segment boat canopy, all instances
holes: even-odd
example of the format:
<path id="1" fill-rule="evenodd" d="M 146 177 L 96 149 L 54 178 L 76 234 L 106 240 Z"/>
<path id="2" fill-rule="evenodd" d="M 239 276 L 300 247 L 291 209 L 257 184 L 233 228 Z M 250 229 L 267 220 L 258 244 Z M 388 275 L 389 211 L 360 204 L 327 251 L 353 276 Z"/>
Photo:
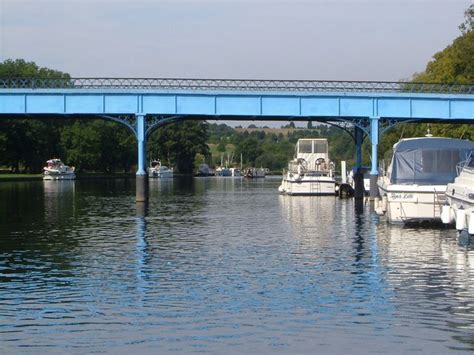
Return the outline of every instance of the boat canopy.
<path id="1" fill-rule="evenodd" d="M 423 138 L 407 139 L 401 141 L 394 145 L 394 152 L 391 165 L 390 180 L 392 184 L 399 184 L 438 185 L 445 185 L 453 181 L 456 176 L 456 167 L 458 163 L 467 159 L 472 149 L 474 149 L 474 143 L 466 140 L 432 137 Z"/>

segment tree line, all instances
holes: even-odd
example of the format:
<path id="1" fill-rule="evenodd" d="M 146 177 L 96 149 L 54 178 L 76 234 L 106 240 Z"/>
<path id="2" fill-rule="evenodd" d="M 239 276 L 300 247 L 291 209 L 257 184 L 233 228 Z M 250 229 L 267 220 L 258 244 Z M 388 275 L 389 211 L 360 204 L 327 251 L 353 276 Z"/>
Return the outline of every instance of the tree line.
<path id="1" fill-rule="evenodd" d="M 239 165 L 241 156 L 243 165 L 267 167 L 272 170 L 281 170 L 294 153 L 294 146 L 298 138 L 328 138 L 332 160 L 346 160 L 352 163 L 354 158 L 354 145 L 350 136 L 340 128 L 308 122 L 307 129 L 295 129 L 294 123 L 289 122 L 286 133 L 273 133 L 269 130 L 240 130 L 221 124 L 209 124 L 203 121 L 186 121 L 169 125 L 155 130 L 149 138 L 147 149 L 149 158 L 158 158 L 181 173 L 192 173 L 198 163 L 205 162 L 212 166 L 219 165 L 222 158 L 231 164 Z M 35 119 L 1 118 L 0 123 L 0 165 L 14 172 L 40 172 L 46 159 L 59 157 L 80 171 L 117 172 L 130 172 L 136 169 L 137 146 L 135 136 L 128 128 L 117 123 L 94 119 L 77 120 L 52 118 Z M 412 80 L 416 82 L 474 84 L 474 32 L 472 28 L 474 13 L 474 4 L 466 10 L 465 20 L 460 26 L 461 34 L 443 50 L 435 54 L 422 73 L 415 73 Z M 383 157 L 388 155 L 393 144 L 402 138 L 426 135 L 428 127 L 433 135 L 474 140 L 474 126 L 466 124 L 400 124 L 382 136 L 379 146 L 379 156 Z M 0 78 L 54 78 L 69 79 L 69 74 L 47 68 L 43 68 L 22 59 L 0 61 Z M 370 147 L 367 139 L 363 148 L 365 164 L 370 162 Z"/>

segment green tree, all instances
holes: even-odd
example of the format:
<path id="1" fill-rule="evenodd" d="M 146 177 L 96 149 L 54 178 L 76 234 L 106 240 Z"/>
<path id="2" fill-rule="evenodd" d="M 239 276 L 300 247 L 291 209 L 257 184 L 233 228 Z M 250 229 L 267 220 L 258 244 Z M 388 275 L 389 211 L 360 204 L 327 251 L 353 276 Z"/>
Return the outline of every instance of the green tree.
<path id="1" fill-rule="evenodd" d="M 465 20 L 459 27 L 460 30 L 462 34 L 465 34 L 471 31 L 472 31 L 474 24 L 474 4 L 471 4 L 469 8 L 465 11 L 464 16 Z"/>
<path id="2" fill-rule="evenodd" d="M 209 156 L 209 148 L 206 143 L 208 137 L 206 129 L 208 125 L 204 122 L 196 121 L 185 121 L 174 123 L 158 129 L 154 131 L 150 137 L 147 150 L 149 158 L 159 158 L 168 165 L 175 167 L 178 172 L 188 174 L 193 172 L 196 154 L 200 153 L 205 156 Z"/>

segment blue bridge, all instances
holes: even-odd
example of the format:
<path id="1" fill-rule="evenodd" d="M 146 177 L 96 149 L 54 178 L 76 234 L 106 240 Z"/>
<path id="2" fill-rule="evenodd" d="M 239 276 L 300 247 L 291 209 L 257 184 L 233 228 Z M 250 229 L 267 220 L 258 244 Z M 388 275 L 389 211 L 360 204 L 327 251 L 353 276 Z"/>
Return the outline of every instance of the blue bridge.
<path id="1" fill-rule="evenodd" d="M 113 78 L 45 79 L 0 78 L 0 118 L 39 118 L 43 117 L 100 118 L 116 121 L 125 125 L 135 133 L 138 143 L 138 164 L 137 177 L 146 176 L 146 137 L 155 129 L 173 122 L 192 119 L 206 120 L 315 121 L 338 125 L 352 135 L 356 148 L 356 165 L 360 166 L 362 162 L 361 146 L 365 137 L 369 137 L 372 146 L 371 169 L 371 196 L 376 194 L 375 183 L 378 173 L 377 160 L 377 148 L 380 135 L 399 122 L 474 123 L 474 85 L 456 85 L 392 82 L 312 81 L 266 80 L 154 79 Z"/>

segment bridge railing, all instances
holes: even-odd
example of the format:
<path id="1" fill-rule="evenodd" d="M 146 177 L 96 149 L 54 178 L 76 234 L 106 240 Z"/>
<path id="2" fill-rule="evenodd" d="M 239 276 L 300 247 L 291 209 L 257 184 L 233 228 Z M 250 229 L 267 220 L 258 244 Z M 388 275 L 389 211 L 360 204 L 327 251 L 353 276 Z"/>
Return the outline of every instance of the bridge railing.
<path id="1" fill-rule="evenodd" d="M 430 83 L 402 82 L 362 81 L 330 81 L 308 80 L 250 80 L 216 79 L 138 78 L 0 78 L 0 89 L 134 89 L 143 89 L 172 90 L 176 89 L 191 90 L 219 90 L 242 91 L 283 91 L 328 92 L 390 92 L 419 93 L 441 93 L 474 94 L 474 84 L 452 84 Z"/>

